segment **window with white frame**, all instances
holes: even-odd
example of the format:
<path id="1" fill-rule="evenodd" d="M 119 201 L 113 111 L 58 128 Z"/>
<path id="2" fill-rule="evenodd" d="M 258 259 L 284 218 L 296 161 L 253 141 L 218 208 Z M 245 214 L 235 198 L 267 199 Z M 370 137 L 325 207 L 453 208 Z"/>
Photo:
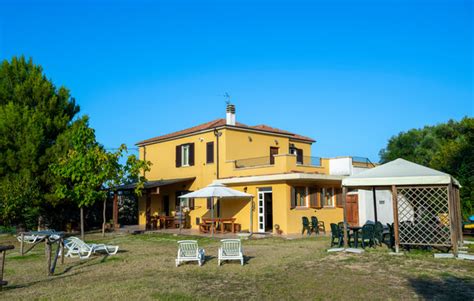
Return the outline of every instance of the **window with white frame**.
<path id="1" fill-rule="evenodd" d="M 181 146 L 181 160 L 182 166 L 189 166 L 190 149 L 190 145 L 188 144 Z"/>

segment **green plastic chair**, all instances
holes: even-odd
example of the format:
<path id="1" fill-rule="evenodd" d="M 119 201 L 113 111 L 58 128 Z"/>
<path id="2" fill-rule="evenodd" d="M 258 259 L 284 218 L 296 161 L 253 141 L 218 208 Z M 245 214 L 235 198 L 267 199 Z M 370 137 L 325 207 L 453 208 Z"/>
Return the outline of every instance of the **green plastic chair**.
<path id="1" fill-rule="evenodd" d="M 333 223 L 330 224 L 331 230 L 331 247 L 332 247 L 337 244 L 339 247 L 343 245 L 343 237 L 342 233 L 343 233 L 340 229 L 337 224 Z"/>
<path id="2" fill-rule="evenodd" d="M 375 234 L 374 232 L 375 243 L 381 246 L 383 241 L 384 240 L 383 235 L 384 228 L 381 222 L 377 221 L 375 224 L 375 229 L 374 227 Z"/>
<path id="3" fill-rule="evenodd" d="M 367 245 L 370 247 L 375 245 L 375 225 L 371 224 L 366 224 L 362 227 L 361 231 L 361 235 L 359 236 L 361 239 L 362 246 L 364 249 Z M 366 245 L 366 240 L 369 243 L 367 244 Z"/>
<path id="4" fill-rule="evenodd" d="M 302 227 L 303 225 L 302 232 L 302 236 L 306 230 L 307 231 L 307 235 L 310 235 L 311 233 L 311 229 L 309 219 L 306 217 L 302 217 Z"/>
<path id="5" fill-rule="evenodd" d="M 326 233 L 325 226 L 324 222 L 323 221 L 319 221 L 317 217 L 315 216 L 311 216 L 311 231 L 316 233 L 317 235 L 321 231 L 325 233 Z"/>
<path id="6" fill-rule="evenodd" d="M 384 235 L 384 242 L 389 248 L 393 249 L 395 245 L 394 228 L 393 223 L 391 224 L 387 223 L 388 229 L 389 227 L 389 231 L 388 235 Z"/>

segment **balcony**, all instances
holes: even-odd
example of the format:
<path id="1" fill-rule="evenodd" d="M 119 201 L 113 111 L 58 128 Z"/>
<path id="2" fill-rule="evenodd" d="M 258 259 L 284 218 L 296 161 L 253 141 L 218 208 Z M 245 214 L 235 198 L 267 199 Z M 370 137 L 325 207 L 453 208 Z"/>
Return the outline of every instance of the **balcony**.
<path id="1" fill-rule="evenodd" d="M 321 157 L 306 156 L 303 156 L 301 161 L 301 159 L 302 158 L 297 158 L 296 164 L 299 165 L 306 166 L 321 167 L 322 165 L 322 161 Z M 298 159 L 299 159 L 300 159 L 299 162 Z"/>
<path id="2" fill-rule="evenodd" d="M 233 165 L 233 171 L 232 176 L 239 175 L 244 175 L 269 174 L 273 173 L 300 172 L 306 172 L 325 173 L 325 169 L 323 161 L 320 157 L 305 156 L 299 157 L 293 154 L 279 154 L 272 157 L 268 156 L 263 157 L 245 158 L 226 162 Z M 238 175 L 234 173 L 238 171 Z"/>

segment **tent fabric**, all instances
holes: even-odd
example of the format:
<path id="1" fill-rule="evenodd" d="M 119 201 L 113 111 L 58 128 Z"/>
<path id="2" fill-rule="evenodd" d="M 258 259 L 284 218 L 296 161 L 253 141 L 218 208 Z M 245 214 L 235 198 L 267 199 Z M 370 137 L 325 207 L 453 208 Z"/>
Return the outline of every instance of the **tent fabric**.
<path id="1" fill-rule="evenodd" d="M 222 184 L 218 183 L 213 183 L 199 190 L 186 194 L 179 196 L 179 198 L 206 198 L 210 197 L 223 198 L 249 198 L 253 197 L 253 195 L 236 190 L 229 188 Z"/>
<path id="2" fill-rule="evenodd" d="M 395 160 L 346 178 L 342 180 L 342 186 L 351 187 L 376 186 L 407 185 L 436 185 L 452 183 L 460 188 L 459 182 L 455 178 L 450 175 L 431 168 L 399 158 Z"/>

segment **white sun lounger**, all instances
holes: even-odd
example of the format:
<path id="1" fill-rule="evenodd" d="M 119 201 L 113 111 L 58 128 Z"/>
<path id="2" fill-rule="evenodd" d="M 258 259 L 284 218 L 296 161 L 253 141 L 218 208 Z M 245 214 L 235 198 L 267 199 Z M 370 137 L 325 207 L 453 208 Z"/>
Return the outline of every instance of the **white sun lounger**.
<path id="1" fill-rule="evenodd" d="M 26 234 L 20 235 L 17 236 L 17 240 L 22 243 L 22 237 L 24 243 L 33 244 L 44 239 L 45 237 L 49 235 L 50 239 L 55 240 L 59 239 L 59 233 L 58 233 L 54 230 L 44 230 L 40 231 L 35 231 L 27 232 Z"/>
<path id="2" fill-rule="evenodd" d="M 221 241 L 221 247 L 219 248 L 218 255 L 218 265 L 220 266 L 222 261 L 227 260 L 239 260 L 243 266 L 244 262 L 244 258 L 241 243 L 242 242 L 238 239 L 224 239 L 222 240 Z"/>
<path id="3" fill-rule="evenodd" d="M 76 237 L 70 237 L 65 240 L 64 246 L 67 250 L 65 256 L 73 258 L 78 257 L 81 259 L 86 259 L 90 257 L 94 253 L 105 253 L 109 255 L 114 255 L 118 252 L 119 246 L 114 246 L 102 244 L 88 244 Z"/>
<path id="4" fill-rule="evenodd" d="M 200 267 L 204 262 L 205 257 L 205 253 L 203 249 L 199 249 L 197 241 L 193 240 L 186 240 L 182 241 L 178 241 L 178 246 L 177 259 L 175 260 L 177 268 L 182 262 L 189 261 L 197 261 Z"/>

